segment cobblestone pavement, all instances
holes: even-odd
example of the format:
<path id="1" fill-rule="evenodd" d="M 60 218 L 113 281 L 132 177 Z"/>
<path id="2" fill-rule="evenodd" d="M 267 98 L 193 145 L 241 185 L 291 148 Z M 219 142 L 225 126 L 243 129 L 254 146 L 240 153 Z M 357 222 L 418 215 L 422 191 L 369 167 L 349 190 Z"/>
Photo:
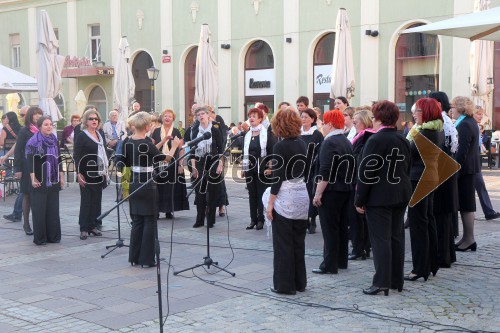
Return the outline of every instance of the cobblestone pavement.
<path id="1" fill-rule="evenodd" d="M 293 296 L 277 296 L 269 291 L 272 281 L 272 243 L 264 231 L 244 230 L 249 221 L 246 189 L 228 178 L 227 183 L 230 204 L 227 208 L 227 217 L 218 217 L 214 228 L 210 230 L 210 256 L 222 266 L 235 273 L 235 277 L 214 268 L 197 268 L 175 276 L 173 272 L 201 263 L 206 253 L 206 228 L 193 229 L 195 210 L 176 213 L 175 221 L 162 218 L 158 224 L 162 261 L 161 270 L 163 316 L 168 315 L 164 328 L 165 332 L 369 332 L 500 331 L 500 251 L 500 221 L 486 221 L 478 203 L 476 228 L 477 252 L 457 253 L 458 261 L 449 269 L 442 269 L 427 281 L 407 282 L 402 293 L 391 291 L 390 296 L 366 296 L 360 291 L 370 285 L 374 269 L 372 260 L 350 262 L 349 268 L 336 275 L 320 276 L 310 273 L 321 261 L 323 240 L 320 232 L 306 237 L 306 257 L 308 284 L 306 291 Z M 115 244 L 117 237 L 117 215 L 115 210 L 104 221 L 103 237 L 90 237 L 85 241 L 80 241 L 78 227 L 79 191 L 76 184 L 70 184 L 61 194 L 62 242 L 38 247 L 22 231 L 22 223 L 12 223 L 0 218 L 0 332 L 159 332 L 159 322 L 156 269 L 132 267 L 127 262 L 128 248 L 119 248 L 104 258 L 105 246 Z M 500 170 L 483 172 L 494 207 L 500 211 Z M 126 204 L 121 211 L 122 236 L 127 244 L 130 231 L 128 208 Z M 114 204 L 115 188 L 111 186 L 104 191 L 103 212 Z M 9 214 L 15 198 L 8 196 L 6 202 L 0 202 L 0 215 Z M 406 232 L 406 270 L 410 271 L 411 259 L 409 236 Z"/>

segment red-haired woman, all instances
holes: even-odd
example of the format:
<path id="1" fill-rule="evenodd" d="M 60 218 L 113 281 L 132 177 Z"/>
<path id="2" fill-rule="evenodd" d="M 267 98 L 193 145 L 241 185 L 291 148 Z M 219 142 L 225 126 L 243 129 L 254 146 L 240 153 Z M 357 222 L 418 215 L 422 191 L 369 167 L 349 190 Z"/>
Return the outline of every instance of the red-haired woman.
<path id="1" fill-rule="evenodd" d="M 403 275 L 405 246 L 403 221 L 406 208 L 411 197 L 410 168 L 410 145 L 408 141 L 398 134 L 396 126 L 399 116 L 399 109 L 394 103 L 384 100 L 374 105 L 372 110 L 374 115 L 373 128 L 378 131 L 368 139 L 364 147 L 358 173 L 358 181 L 356 187 L 355 205 L 358 212 L 366 215 L 372 249 L 375 272 L 373 279 L 372 286 L 362 291 L 366 294 L 373 295 L 383 291 L 388 296 L 389 288 L 403 291 Z M 401 160 L 396 163 L 388 163 L 385 158 L 394 155 Z"/>
<path id="2" fill-rule="evenodd" d="M 257 231 L 263 229 L 265 219 L 264 214 L 262 200 L 262 196 L 267 186 L 265 184 L 265 177 L 271 174 L 271 168 L 266 163 L 266 156 L 271 154 L 274 141 L 272 135 L 269 135 L 269 131 L 263 126 L 262 122 L 264 118 L 264 112 L 259 108 L 253 108 L 249 110 L 248 115 L 250 125 L 250 129 L 245 136 L 244 140 L 243 159 L 243 169 L 242 174 L 246 179 L 247 186 L 249 194 L 249 200 L 251 223 L 246 228 L 247 230 L 252 229 L 256 226 Z"/>
<path id="3" fill-rule="evenodd" d="M 438 269 L 437 258 L 437 238 L 436 223 L 433 210 L 433 204 L 434 192 L 432 192 L 414 206 L 408 208 L 408 218 L 410 226 L 410 233 L 412 253 L 413 268 L 411 272 L 405 276 L 405 280 L 414 281 L 422 277 L 426 281 L 430 273 L 435 275 Z M 427 173 L 432 172 L 437 177 L 438 169 L 437 160 L 438 154 L 428 157 L 424 162 L 414 140 L 416 135 L 420 133 L 442 150 L 443 149 L 445 140 L 441 110 L 439 103 L 434 98 L 422 98 L 417 101 L 414 116 L 416 123 L 407 135 L 411 145 L 412 161 L 410 176 L 414 192 L 419 182 L 425 185 L 426 179 L 420 180 L 425 169 Z"/>
<path id="4" fill-rule="evenodd" d="M 349 200 L 352 189 L 352 171 L 356 167 L 351 144 L 344 135 L 344 116 L 340 110 L 332 110 L 325 113 L 323 119 L 323 130 L 326 136 L 321 146 L 319 157 L 319 175 L 322 179 L 317 185 L 313 203 L 318 208 L 324 243 L 323 261 L 318 268 L 313 270 L 313 273 L 322 274 L 337 274 L 339 268 L 346 269 L 348 265 L 348 234 Z"/>

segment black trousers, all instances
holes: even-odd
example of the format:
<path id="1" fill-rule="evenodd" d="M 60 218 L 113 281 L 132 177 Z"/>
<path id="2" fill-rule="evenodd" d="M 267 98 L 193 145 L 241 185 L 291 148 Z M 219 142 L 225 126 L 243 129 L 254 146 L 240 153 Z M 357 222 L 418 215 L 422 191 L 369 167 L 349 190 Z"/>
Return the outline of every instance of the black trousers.
<path id="1" fill-rule="evenodd" d="M 102 184 L 91 184 L 87 183 L 85 187 L 80 186 L 80 192 L 81 196 L 80 207 L 79 219 L 80 231 L 89 231 L 95 228 L 98 224 L 96 219 L 101 213 L 102 191 Z"/>
<path id="2" fill-rule="evenodd" d="M 456 256 L 454 243 L 454 239 L 452 217 L 452 213 L 444 213 L 435 215 L 437 235 L 437 262 L 438 266 L 443 267 L 449 267 L 452 263 L 456 261 Z"/>
<path id="3" fill-rule="evenodd" d="M 267 187 L 262 181 L 257 172 L 251 171 L 245 172 L 247 188 L 249 193 L 249 199 L 250 213 L 251 221 L 256 223 L 259 222 L 264 222 L 264 211 L 262 199 L 263 194 Z"/>
<path id="4" fill-rule="evenodd" d="M 150 265 L 155 262 L 154 241 L 154 215 L 139 215 L 131 214 L 132 222 L 132 226 L 130 239 L 129 256 L 129 262 L 141 265 Z"/>
<path id="5" fill-rule="evenodd" d="M 348 265 L 348 228 L 349 200 L 350 192 L 324 191 L 322 198 L 322 203 L 318 210 L 319 212 L 321 228 L 324 241 L 323 256 L 323 261 L 318 268 L 333 273 L 338 273 L 338 268 L 346 269 Z"/>
<path id="6" fill-rule="evenodd" d="M 305 260 L 305 240 L 307 225 L 307 220 L 295 220 L 286 218 L 273 211 L 272 231 L 274 252 L 273 263 L 274 268 L 273 279 L 274 289 L 283 292 L 288 292 L 305 289 L 307 284 L 307 280 Z"/>
<path id="7" fill-rule="evenodd" d="M 365 211 L 372 249 L 375 272 L 372 285 L 377 287 L 386 288 L 403 288 L 403 279 L 405 242 L 404 227 L 404 214 L 407 206 L 400 207 L 366 207 Z"/>
<path id="8" fill-rule="evenodd" d="M 214 175 L 215 171 L 215 167 L 211 171 L 212 177 L 205 176 L 202 182 L 198 181 L 195 190 L 195 204 L 197 208 L 196 224 L 204 224 L 205 216 L 207 221 L 207 225 L 210 226 L 214 225 L 216 220 L 215 218 L 217 206 L 217 199 L 219 196 L 221 176 Z M 202 176 L 199 172 L 200 177 Z"/>
<path id="9" fill-rule="evenodd" d="M 352 251 L 353 254 L 359 255 L 370 252 L 371 247 L 368 233 L 368 229 L 365 216 L 364 214 L 359 214 L 356 210 L 354 203 L 354 199 L 355 191 L 352 191 L 350 200 L 349 209 L 350 236 L 352 243 L 353 250 Z"/>
<path id="10" fill-rule="evenodd" d="M 59 190 L 38 190 L 32 189 L 30 192 L 30 204 L 32 213 L 34 242 L 35 244 L 40 245 L 47 243 L 58 243 L 61 239 L 61 230 L 59 210 Z M 60 188 L 60 183 L 52 185 Z"/>
<path id="11" fill-rule="evenodd" d="M 436 223 L 433 208 L 433 200 L 434 194 L 431 193 L 412 208 L 408 206 L 408 217 L 410 229 L 410 234 L 413 266 L 412 273 L 419 275 L 428 276 L 431 271 L 437 270 L 437 236 Z M 415 189 L 417 182 L 412 182 L 413 188 Z"/>

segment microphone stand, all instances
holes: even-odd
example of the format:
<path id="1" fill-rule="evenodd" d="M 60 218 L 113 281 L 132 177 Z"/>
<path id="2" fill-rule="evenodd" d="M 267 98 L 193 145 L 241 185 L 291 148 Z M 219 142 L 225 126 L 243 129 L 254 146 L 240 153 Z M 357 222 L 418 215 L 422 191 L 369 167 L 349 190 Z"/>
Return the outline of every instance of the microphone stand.
<path id="1" fill-rule="evenodd" d="M 154 191 L 155 199 L 154 197 L 155 206 L 153 218 L 154 224 L 154 236 L 155 238 L 154 243 L 156 263 L 157 273 L 157 288 L 159 312 L 159 316 L 160 332 L 163 333 L 163 327 L 164 325 L 162 307 L 162 293 L 161 284 L 160 245 L 158 236 L 157 213 L 158 209 L 157 206 L 157 202 L 156 191 Z M 97 220 L 100 221 L 108 215 L 116 208 L 117 208 L 121 205 L 127 200 L 153 181 L 157 177 L 153 176 L 142 184 L 135 190 L 128 195 L 128 196 L 117 202 L 117 204 L 107 211 L 97 217 Z M 169 168 L 177 166 L 177 162 L 189 154 L 190 153 L 186 153 L 178 158 L 172 160 L 168 165 L 159 172 L 157 176 L 159 176 L 166 172 Z"/>
<path id="2" fill-rule="evenodd" d="M 213 260 L 210 256 L 210 228 L 207 223 L 206 233 L 207 245 L 207 255 L 203 259 L 203 263 L 195 265 L 191 267 L 178 271 L 174 271 L 173 275 L 177 275 L 186 271 L 194 269 L 200 267 L 207 266 L 208 270 L 212 266 L 216 268 L 229 274 L 234 277 L 236 274 L 222 267 L 218 266 L 218 262 L 213 261 Z M 196 187 L 201 186 L 205 177 L 207 177 L 212 169 L 229 150 L 233 144 L 237 140 L 232 140 L 232 141 L 220 156 L 212 164 L 207 171 L 204 167 L 202 176 L 196 180 L 196 183 L 186 197 L 188 197 L 195 191 Z M 207 183 L 207 194 L 206 192 L 207 199 L 206 201 L 208 205 L 208 198 L 210 198 Z M 224 172 L 221 172 L 223 177 Z"/>

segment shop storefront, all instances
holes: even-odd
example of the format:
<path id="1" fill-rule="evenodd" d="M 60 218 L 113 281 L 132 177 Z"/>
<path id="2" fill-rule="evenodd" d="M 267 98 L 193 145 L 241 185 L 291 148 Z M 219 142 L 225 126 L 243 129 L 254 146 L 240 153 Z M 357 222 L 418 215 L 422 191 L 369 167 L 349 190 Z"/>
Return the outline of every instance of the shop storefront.
<path id="1" fill-rule="evenodd" d="M 314 51 L 314 64 L 313 62 L 314 70 L 314 81 L 313 85 L 314 89 L 312 106 L 320 108 L 323 113 L 330 109 L 330 91 L 332 75 L 332 65 L 335 37 L 335 33 L 328 33 L 319 40 Z"/>

